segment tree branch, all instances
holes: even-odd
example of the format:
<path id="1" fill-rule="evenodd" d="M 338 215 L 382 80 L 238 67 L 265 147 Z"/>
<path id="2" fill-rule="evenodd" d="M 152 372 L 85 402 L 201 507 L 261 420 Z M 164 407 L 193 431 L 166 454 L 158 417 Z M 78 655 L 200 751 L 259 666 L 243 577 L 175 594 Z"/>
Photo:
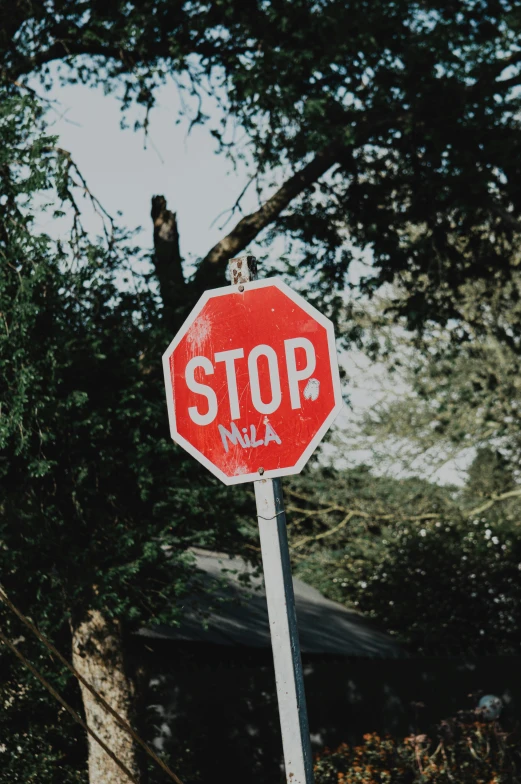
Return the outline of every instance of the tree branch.
<path id="1" fill-rule="evenodd" d="M 521 496 L 521 488 L 518 489 L 502 493 L 498 495 L 494 494 L 489 500 L 480 506 L 470 510 L 465 513 L 465 517 L 470 517 L 479 514 L 484 511 L 492 507 L 495 503 L 512 498 Z"/>
<path id="2" fill-rule="evenodd" d="M 507 79 L 496 81 L 497 92 L 503 92 L 521 84 L 521 73 Z"/>
<path id="3" fill-rule="evenodd" d="M 83 55 L 104 57 L 108 61 L 120 62 L 122 71 L 131 72 L 136 66 L 156 63 L 162 59 L 166 60 L 176 55 L 178 46 L 184 48 L 185 54 L 191 53 L 210 58 L 218 52 L 218 44 L 208 39 L 204 29 L 194 38 L 192 27 L 180 25 L 179 14 L 173 4 L 172 9 L 172 20 L 163 20 L 163 26 L 159 31 L 150 29 L 141 31 L 142 38 L 138 38 L 132 47 L 117 43 L 118 39 L 124 39 L 129 43 L 124 26 L 115 31 L 113 25 L 108 33 L 104 16 L 93 16 L 86 30 L 83 26 L 71 27 L 70 20 L 59 22 L 44 30 L 48 44 L 46 48 L 41 43 L 36 52 L 30 55 L 19 53 L 12 45 L 12 35 L 1 35 L 2 30 L 0 26 L 0 41 L 5 40 L 4 50 L 11 49 L 13 54 L 12 63 L 7 75 L 13 78 L 29 74 L 42 66 L 55 61 Z M 243 45 L 235 45 L 229 53 L 235 56 L 248 52 L 248 47 Z M 173 53 L 172 40 L 174 34 L 176 42 Z M 147 40 L 147 33 L 154 36 L 153 40 Z M 25 15 L 18 24 L 25 20 Z"/>
<path id="4" fill-rule="evenodd" d="M 302 546 L 306 543 L 312 540 L 316 541 L 334 534 L 347 525 L 351 518 L 355 515 L 355 511 L 353 510 L 348 512 L 340 523 L 324 532 L 314 536 L 313 535 L 304 537 L 296 542 L 291 549 L 296 549 Z"/>
<path id="5" fill-rule="evenodd" d="M 498 58 L 492 62 L 488 63 L 483 66 L 482 78 L 497 78 L 505 70 L 510 67 L 521 63 L 521 51 L 517 51 L 512 53 L 507 57 L 502 59 Z M 482 80 L 478 80 L 478 82 Z"/>
<path id="6" fill-rule="evenodd" d="M 430 512 L 412 516 L 389 514 L 368 513 L 361 510 L 347 508 L 341 505 L 332 505 L 325 501 L 316 501 L 290 489 L 285 489 L 289 495 L 311 504 L 316 503 L 326 506 L 328 508 L 312 510 L 288 506 L 288 511 L 293 511 L 305 514 L 303 519 L 312 515 L 313 511 L 318 515 L 332 511 L 338 511 L 345 515 L 340 523 L 318 534 L 314 534 L 303 537 L 290 546 L 290 551 L 299 548 L 311 541 L 317 541 L 330 536 L 336 533 L 347 525 L 350 520 L 354 517 L 397 523 L 410 522 L 418 522 L 443 518 L 446 512 Z M 463 517 L 468 518 L 486 511 L 496 503 L 512 498 L 521 496 L 521 488 L 494 495 L 482 505 L 466 511 L 458 510 Z"/>
<path id="7" fill-rule="evenodd" d="M 494 81 L 498 91 L 508 89 L 518 83 L 519 75 L 504 80 L 496 81 L 503 71 L 510 67 L 521 63 L 521 52 L 514 52 L 509 57 L 502 60 L 500 59 L 488 64 L 484 67 L 480 77 L 468 89 L 470 93 L 477 93 L 482 87 L 484 82 L 490 81 Z"/>
<path id="8" fill-rule="evenodd" d="M 16 57 L 16 52 L 10 74 L 12 78 L 19 78 L 30 74 L 39 68 L 56 60 L 63 60 L 69 57 L 75 57 L 83 55 L 92 56 L 101 56 L 109 60 L 119 60 L 127 71 L 130 67 L 126 58 L 130 58 L 130 53 L 122 51 L 116 47 L 91 42 L 85 43 L 80 34 L 76 40 L 63 40 L 55 41 L 46 49 L 42 49 L 32 56 Z"/>
<path id="9" fill-rule="evenodd" d="M 153 197 L 151 214 L 154 227 L 154 251 L 153 262 L 159 285 L 160 293 L 164 308 L 164 316 L 170 326 L 176 327 L 178 312 L 186 307 L 186 284 L 183 274 L 176 214 L 167 209 L 167 204 L 164 196 L 159 195 Z"/>
<path id="10" fill-rule="evenodd" d="M 246 247 L 249 243 L 255 239 L 262 230 L 275 221 L 293 199 L 312 185 L 338 161 L 343 147 L 337 143 L 333 143 L 319 153 L 302 169 L 289 178 L 258 210 L 242 218 L 228 235 L 218 242 L 202 260 L 194 278 L 195 284 L 202 283 L 206 289 L 210 280 L 215 285 L 221 277 L 220 283 L 224 278 L 224 271 L 226 262 Z"/>

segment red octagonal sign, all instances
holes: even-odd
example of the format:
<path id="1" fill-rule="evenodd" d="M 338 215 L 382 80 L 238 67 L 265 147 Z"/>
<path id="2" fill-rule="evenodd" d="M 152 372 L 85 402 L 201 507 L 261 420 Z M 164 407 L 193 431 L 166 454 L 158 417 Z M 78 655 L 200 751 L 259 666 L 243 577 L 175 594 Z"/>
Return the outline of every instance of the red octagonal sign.
<path id="1" fill-rule="evenodd" d="M 245 283 L 242 292 L 235 286 L 206 291 L 162 357 L 172 438 L 227 485 L 299 473 L 342 407 L 333 324 L 278 278 Z"/>

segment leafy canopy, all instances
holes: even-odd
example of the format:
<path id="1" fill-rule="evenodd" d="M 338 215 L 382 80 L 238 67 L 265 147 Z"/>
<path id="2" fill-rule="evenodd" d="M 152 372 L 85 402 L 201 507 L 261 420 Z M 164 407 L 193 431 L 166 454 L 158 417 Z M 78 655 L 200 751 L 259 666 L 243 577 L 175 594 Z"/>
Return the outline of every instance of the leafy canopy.
<path id="1" fill-rule="evenodd" d="M 377 477 L 364 467 L 341 472 L 325 469 L 292 479 L 289 486 L 290 546 L 296 573 L 333 599 L 357 608 L 403 642 L 412 654 L 437 655 L 514 655 L 519 646 L 521 544 L 518 535 L 521 493 L 504 458 L 490 449 L 479 451 L 469 471 L 468 483 L 462 488 L 440 486 L 420 478 Z"/>
<path id="2" fill-rule="evenodd" d="M 202 100 L 193 121 L 205 122 L 204 92 L 212 90 L 222 103 L 222 122 L 213 128 L 223 150 L 235 151 L 233 128 L 245 128 L 253 161 L 261 176 L 278 166 L 298 169 L 321 155 L 312 187 L 307 180 L 289 206 L 284 203 L 269 221 L 275 230 L 293 238 L 300 251 L 301 271 L 311 269 L 327 291 L 332 284 L 343 289 L 354 250 L 371 252 L 374 267 L 362 282 L 368 292 L 399 277 L 405 289 L 400 309 L 414 327 L 431 318 L 444 322 L 460 314 L 460 288 L 469 278 L 489 281 L 494 274 L 509 280 L 513 261 L 503 250 L 518 227 L 521 192 L 519 133 L 521 57 L 517 44 L 521 20 L 519 6 L 506 0 L 411 3 L 407 0 L 381 3 L 358 3 L 341 0 L 275 0 L 245 5 L 238 0 L 211 2 L 53 0 L 46 4 L 10 1 L 4 4 L 6 21 L 0 42 L 0 66 L 7 79 L 18 80 L 34 72 L 49 80 L 46 68 L 57 60 L 68 65 L 62 76 L 120 92 L 125 104 L 135 101 L 151 108 L 157 86 L 169 77 Z"/>
<path id="3" fill-rule="evenodd" d="M 40 622 L 52 611 L 57 622 L 96 605 L 135 624 L 175 613 L 174 598 L 187 582 L 182 553 L 191 543 L 209 542 L 218 529 L 228 529 L 217 511 L 226 494 L 212 478 L 200 474 L 193 462 L 171 443 L 165 418 L 160 358 L 168 339 L 161 324 L 159 302 L 150 287 L 136 278 L 126 286 L 119 281 L 133 249 L 115 234 L 108 243 L 94 242 L 79 229 L 66 241 L 56 242 L 37 230 L 35 213 L 40 193 L 54 205 L 67 196 L 70 172 L 52 138 L 46 135 L 33 100 L 12 97 L 2 103 L 0 133 L 3 137 L 0 186 L 2 199 L 0 298 L 2 329 L 0 336 L 0 372 L 4 391 L 0 436 L 3 459 L 0 464 L 2 490 L 0 528 L 3 584 L 21 600 L 24 593 L 37 601 Z"/>

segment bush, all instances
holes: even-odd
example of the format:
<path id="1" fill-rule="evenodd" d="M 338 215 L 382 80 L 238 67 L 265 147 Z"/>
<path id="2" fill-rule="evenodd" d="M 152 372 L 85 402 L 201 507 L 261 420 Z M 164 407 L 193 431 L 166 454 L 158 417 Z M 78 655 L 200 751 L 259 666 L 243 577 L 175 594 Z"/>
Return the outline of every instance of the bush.
<path id="1" fill-rule="evenodd" d="M 334 751 L 326 749 L 315 759 L 315 784 L 515 784 L 521 781 L 521 744 L 517 736 L 503 732 L 497 723 L 485 723 L 474 721 L 450 720 L 442 723 L 437 729 L 436 736 L 432 739 L 425 735 L 412 735 L 400 741 L 388 736 L 383 738 L 375 733 L 365 735 L 362 744 L 357 746 L 342 745 Z"/>
<path id="2" fill-rule="evenodd" d="M 377 622 L 413 653 L 430 656 L 480 655 L 518 655 L 521 643 L 521 542 L 519 531 L 521 496 L 515 495 L 494 503 L 494 497 L 521 491 L 508 474 L 498 475 L 482 454 L 472 467 L 472 481 L 463 489 L 439 487 L 418 478 L 396 480 L 374 476 L 363 467 L 344 472 L 314 471 L 286 483 L 295 506 L 289 506 L 292 544 L 297 575 L 324 593 L 329 598 L 355 608 Z"/>
<path id="3" fill-rule="evenodd" d="M 377 564 L 360 564 L 359 573 L 345 569 L 344 580 L 349 597 L 363 613 L 378 620 L 386 629 L 407 643 L 413 651 L 429 655 L 456 655 L 461 652 L 477 655 L 516 655 L 521 641 L 519 618 L 521 603 L 520 577 L 521 559 L 521 543 L 513 525 L 508 521 L 494 521 L 478 517 L 464 521 L 427 520 L 420 526 L 404 526 L 389 533 L 386 542 L 386 552 Z"/>

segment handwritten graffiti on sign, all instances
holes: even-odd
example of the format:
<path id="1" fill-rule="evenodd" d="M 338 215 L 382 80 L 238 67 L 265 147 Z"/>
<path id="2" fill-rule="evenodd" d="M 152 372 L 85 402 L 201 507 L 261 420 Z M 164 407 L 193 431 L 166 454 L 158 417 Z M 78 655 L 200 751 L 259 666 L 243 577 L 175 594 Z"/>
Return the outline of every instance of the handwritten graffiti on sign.
<path id="1" fill-rule="evenodd" d="M 234 286 L 206 292 L 163 356 L 171 433 L 174 439 L 227 484 L 259 479 L 259 471 L 267 478 L 299 472 L 342 406 L 332 324 L 277 278 L 246 283 L 241 290 Z"/>

